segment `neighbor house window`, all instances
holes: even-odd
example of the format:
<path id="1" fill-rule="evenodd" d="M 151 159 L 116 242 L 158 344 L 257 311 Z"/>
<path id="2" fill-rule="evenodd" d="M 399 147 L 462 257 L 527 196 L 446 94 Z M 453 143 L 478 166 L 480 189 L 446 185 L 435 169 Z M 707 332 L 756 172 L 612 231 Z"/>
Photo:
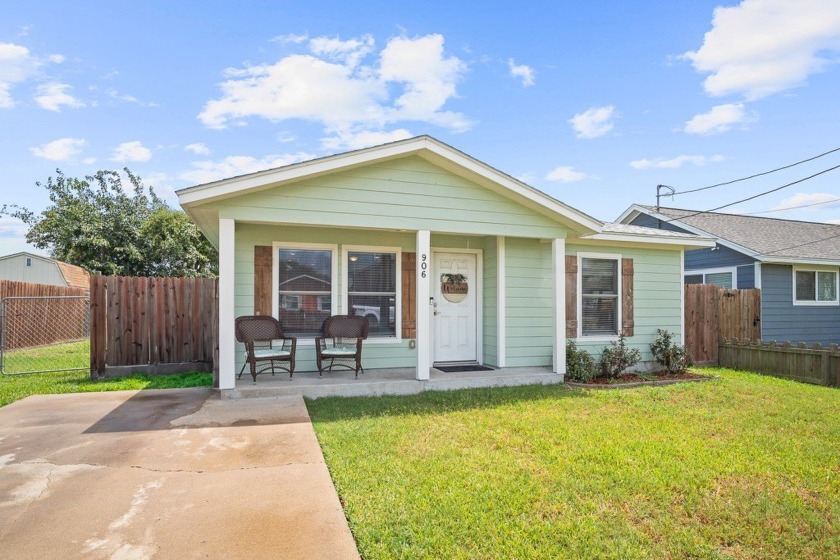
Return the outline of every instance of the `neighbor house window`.
<path id="1" fill-rule="evenodd" d="M 619 296 L 620 291 L 619 282 L 619 258 L 589 258 L 583 257 L 580 263 L 580 294 L 581 332 L 582 336 L 616 336 L 619 332 L 619 311 L 620 307 Z"/>
<path id="2" fill-rule="evenodd" d="M 332 301 L 333 251 L 328 249 L 313 249 L 279 248 L 278 253 L 278 262 L 279 318 L 287 334 L 303 337 L 315 337 L 321 333 L 324 320 L 331 315 Z"/>
<path id="3" fill-rule="evenodd" d="M 709 284 L 716 285 L 723 288 L 732 289 L 736 288 L 737 277 L 735 268 L 729 269 L 718 269 L 698 270 L 686 271 L 684 278 L 684 284 Z"/>
<path id="4" fill-rule="evenodd" d="M 349 314 L 366 317 L 370 326 L 369 337 L 397 337 L 396 319 L 397 303 L 397 277 L 399 252 L 362 251 L 348 250 L 345 254 L 345 264 L 347 272 L 347 309 Z"/>
<path id="5" fill-rule="evenodd" d="M 800 304 L 834 304 L 838 303 L 838 279 L 836 271 L 802 270 L 798 269 L 794 271 L 794 302 Z"/>

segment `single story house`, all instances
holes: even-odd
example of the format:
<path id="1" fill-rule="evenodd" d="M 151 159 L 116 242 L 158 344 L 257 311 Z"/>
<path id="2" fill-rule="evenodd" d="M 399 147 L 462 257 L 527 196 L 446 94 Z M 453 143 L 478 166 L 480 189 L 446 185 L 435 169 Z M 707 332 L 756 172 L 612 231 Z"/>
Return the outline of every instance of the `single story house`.
<path id="1" fill-rule="evenodd" d="M 81 267 L 32 253 L 26 252 L 21 252 L 0 257 L 0 280 L 5 280 L 89 289 L 89 273 Z"/>
<path id="2" fill-rule="evenodd" d="M 840 343 L 840 303 L 838 299 L 840 274 L 840 225 L 660 207 L 646 206 L 636 204 L 627 209 L 617 220 L 622 223 L 660 229 L 664 231 L 687 232 L 717 239 L 714 247 L 685 251 L 685 283 L 714 283 L 727 288 L 761 288 L 761 332 L 763 340 L 770 340 L 827 344 Z"/>
<path id="3" fill-rule="evenodd" d="M 570 338 L 596 355 L 622 332 L 650 360 L 649 346 L 659 327 L 683 335 L 682 251 L 712 246 L 714 241 L 693 235 L 599 221 L 427 135 L 178 190 L 180 204 L 219 250 L 219 341 L 220 389 L 232 389 L 244 355 L 234 338 L 234 317 L 256 313 L 275 316 L 298 338 L 298 370 L 315 370 L 313 340 L 328 314 L 360 314 L 377 319 L 365 346 L 364 367 L 369 373 L 376 368 L 415 368 L 417 380 L 429 380 L 430 368 L 439 363 L 473 363 L 496 367 L 550 367 L 561 376 L 565 371 L 565 343 Z M 447 287 L 453 277 L 466 283 L 452 294 Z"/>

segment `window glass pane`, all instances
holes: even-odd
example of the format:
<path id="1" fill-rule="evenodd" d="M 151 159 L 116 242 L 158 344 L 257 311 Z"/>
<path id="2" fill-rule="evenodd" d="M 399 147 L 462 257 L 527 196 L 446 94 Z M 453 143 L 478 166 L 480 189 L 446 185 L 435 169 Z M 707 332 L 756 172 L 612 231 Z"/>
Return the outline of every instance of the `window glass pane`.
<path id="1" fill-rule="evenodd" d="M 732 281 L 732 272 L 723 272 L 721 273 L 709 273 L 705 275 L 705 284 L 711 284 L 716 285 L 724 288 L 731 289 L 733 288 Z"/>
<path id="2" fill-rule="evenodd" d="M 817 272 L 817 285 L 818 301 L 833 301 L 837 300 L 836 272 Z"/>
<path id="3" fill-rule="evenodd" d="M 598 259 L 582 258 L 581 263 L 581 302 L 582 334 L 586 336 L 594 336 L 603 335 L 610 336 L 618 334 L 618 261 L 613 259 Z"/>
<path id="4" fill-rule="evenodd" d="M 703 278 L 702 274 L 698 274 L 700 275 L 691 275 L 685 276 L 684 280 L 685 284 L 702 284 L 703 282 Z"/>
<path id="5" fill-rule="evenodd" d="M 816 290 L 815 273 L 812 271 L 797 271 L 795 275 L 796 281 L 796 300 L 803 301 L 816 301 Z"/>
<path id="6" fill-rule="evenodd" d="M 618 298 L 584 297 L 582 301 L 582 334 L 588 336 L 607 335 L 609 336 L 618 334 L 617 327 L 617 314 Z"/>
<path id="7" fill-rule="evenodd" d="M 618 261 L 610 259 L 594 259 L 584 258 L 582 261 L 582 294 L 610 294 L 617 295 L 617 290 L 618 278 L 617 271 Z"/>
<path id="8" fill-rule="evenodd" d="M 324 320 L 330 316 L 332 304 L 331 296 L 332 260 L 332 252 L 328 250 L 280 249 L 278 262 L 279 270 L 279 319 L 284 324 L 284 329 L 290 336 L 313 337 L 321 333 Z"/>
<path id="9" fill-rule="evenodd" d="M 396 289 L 397 253 L 364 252 L 352 251 L 348 254 L 347 268 L 348 272 L 348 307 L 349 313 L 367 318 L 370 326 L 369 337 L 396 337 Z"/>

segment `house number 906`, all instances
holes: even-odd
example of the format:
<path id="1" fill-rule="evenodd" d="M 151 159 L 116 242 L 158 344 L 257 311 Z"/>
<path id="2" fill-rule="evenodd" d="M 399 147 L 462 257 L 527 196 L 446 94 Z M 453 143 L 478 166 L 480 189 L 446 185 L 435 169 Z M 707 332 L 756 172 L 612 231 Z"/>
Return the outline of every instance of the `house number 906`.
<path id="1" fill-rule="evenodd" d="M 421 254 L 421 266 L 420 264 L 421 272 L 421 277 L 426 279 L 427 275 L 427 270 L 428 266 L 427 259 L 427 255 L 425 254 Z"/>

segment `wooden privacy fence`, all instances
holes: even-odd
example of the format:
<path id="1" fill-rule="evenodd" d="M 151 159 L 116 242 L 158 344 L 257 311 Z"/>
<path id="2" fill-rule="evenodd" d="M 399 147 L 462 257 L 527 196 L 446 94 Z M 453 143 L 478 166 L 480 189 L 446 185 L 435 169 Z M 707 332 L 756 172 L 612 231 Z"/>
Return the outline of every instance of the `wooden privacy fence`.
<path id="1" fill-rule="evenodd" d="M 89 325 L 86 299 L 87 289 L 23 282 L 0 280 L 0 342 L 3 350 L 7 351 L 88 338 Z"/>
<path id="2" fill-rule="evenodd" d="M 217 354 L 218 310 L 218 286 L 217 279 L 101 276 L 92 276 L 90 293 L 91 301 L 91 375 L 95 377 L 140 372 L 161 374 L 189 370 L 211 371 Z"/>
<path id="3" fill-rule="evenodd" d="M 685 342 L 696 363 L 718 363 L 719 342 L 724 339 L 757 340 L 761 337 L 760 318 L 760 289 L 731 290 L 708 284 L 689 284 L 684 286 L 685 322 Z"/>
<path id="4" fill-rule="evenodd" d="M 833 344 L 826 348 L 818 344 L 809 347 L 804 343 L 793 345 L 788 342 L 778 344 L 774 341 L 766 343 L 759 340 L 751 341 L 725 340 L 720 343 L 719 360 L 721 366 L 757 372 L 814 384 L 836 387 L 840 387 L 840 346 Z"/>

